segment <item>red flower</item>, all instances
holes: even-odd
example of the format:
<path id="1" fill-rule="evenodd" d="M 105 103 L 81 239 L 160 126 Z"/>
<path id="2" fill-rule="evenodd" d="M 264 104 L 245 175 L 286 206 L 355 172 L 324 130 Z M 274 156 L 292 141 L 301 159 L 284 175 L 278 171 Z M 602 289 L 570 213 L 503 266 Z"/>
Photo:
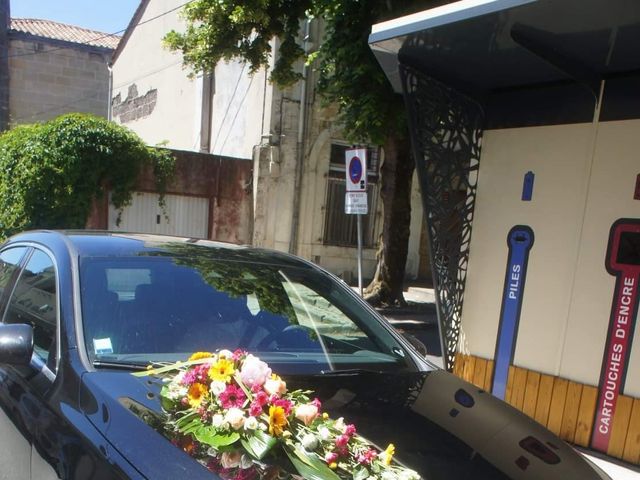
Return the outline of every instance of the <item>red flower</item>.
<path id="1" fill-rule="evenodd" d="M 345 447 L 348 442 L 350 438 L 350 437 L 344 434 L 342 434 L 337 437 L 335 441 L 335 445 L 338 447 Z"/>
<path id="2" fill-rule="evenodd" d="M 345 428 L 344 434 L 351 437 L 351 436 L 355 435 L 356 431 L 356 429 L 355 425 L 351 424 L 347 424 Z"/>
<path id="3" fill-rule="evenodd" d="M 254 400 L 251 404 L 249 410 L 249 415 L 255 417 L 260 416 L 263 412 L 263 405 L 262 405 Z"/>
<path id="4" fill-rule="evenodd" d="M 267 394 L 263 391 L 260 391 L 256 393 L 254 397 L 254 401 L 262 406 L 266 405 L 268 403 L 269 399 Z"/>
<path id="5" fill-rule="evenodd" d="M 240 388 L 233 385 L 228 385 L 225 390 L 219 395 L 219 399 L 221 404 L 223 408 L 227 409 L 235 407 L 241 409 L 246 399 L 244 392 Z"/>

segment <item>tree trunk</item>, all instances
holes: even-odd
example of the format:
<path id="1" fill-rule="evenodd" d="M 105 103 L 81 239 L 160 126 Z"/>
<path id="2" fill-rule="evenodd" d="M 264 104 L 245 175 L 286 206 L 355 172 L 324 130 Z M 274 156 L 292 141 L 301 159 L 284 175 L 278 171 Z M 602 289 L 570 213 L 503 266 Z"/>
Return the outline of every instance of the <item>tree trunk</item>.
<path id="1" fill-rule="evenodd" d="M 370 304 L 378 306 L 405 305 L 403 294 L 403 285 L 408 248 L 410 229 L 411 207 L 411 189 L 414 166 L 414 161 L 411 155 L 408 139 L 397 136 L 388 137 L 384 145 L 384 160 L 381 166 L 380 176 L 383 213 L 383 227 L 378 246 L 376 271 L 373 279 L 365 290 L 365 298 Z"/>

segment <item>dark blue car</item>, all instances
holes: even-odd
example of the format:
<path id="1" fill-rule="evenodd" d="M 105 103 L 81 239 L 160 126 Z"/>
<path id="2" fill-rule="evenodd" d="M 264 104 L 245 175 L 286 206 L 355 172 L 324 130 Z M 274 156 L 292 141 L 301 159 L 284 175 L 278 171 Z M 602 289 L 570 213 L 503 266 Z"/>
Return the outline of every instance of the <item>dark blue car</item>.
<path id="1" fill-rule="evenodd" d="M 152 363 L 182 361 L 195 351 L 242 348 L 261 357 L 294 388 L 313 389 L 332 416 L 342 416 L 357 425 L 360 433 L 377 446 L 395 443 L 398 461 L 428 479 L 599 479 L 608 477 L 546 429 L 489 394 L 429 364 L 410 343 L 337 278 L 301 259 L 277 252 L 192 239 L 135 234 L 38 231 L 14 236 L 0 248 L 0 479 L 209 479 L 217 477 L 159 433 L 158 426 L 163 417 L 158 395 L 161 387 L 159 379 L 130 375 Z"/>

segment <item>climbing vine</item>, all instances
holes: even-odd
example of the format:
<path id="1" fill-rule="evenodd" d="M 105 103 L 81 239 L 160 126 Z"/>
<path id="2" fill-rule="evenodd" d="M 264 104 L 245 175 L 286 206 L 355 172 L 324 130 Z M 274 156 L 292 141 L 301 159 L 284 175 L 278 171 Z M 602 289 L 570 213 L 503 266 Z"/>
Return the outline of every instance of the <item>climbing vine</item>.
<path id="1" fill-rule="evenodd" d="M 110 202 L 120 211 L 131 203 L 132 195 L 138 176 L 145 165 L 150 165 L 154 172 L 162 206 L 167 184 L 174 170 L 174 159 L 168 150 L 146 146 L 138 136 L 128 129 L 99 117 L 75 113 L 61 116 L 46 123 L 19 126 L 0 135 L 0 237 L 5 237 L 22 230 L 37 228 L 84 228 L 90 213 L 93 201 L 111 191 Z"/>

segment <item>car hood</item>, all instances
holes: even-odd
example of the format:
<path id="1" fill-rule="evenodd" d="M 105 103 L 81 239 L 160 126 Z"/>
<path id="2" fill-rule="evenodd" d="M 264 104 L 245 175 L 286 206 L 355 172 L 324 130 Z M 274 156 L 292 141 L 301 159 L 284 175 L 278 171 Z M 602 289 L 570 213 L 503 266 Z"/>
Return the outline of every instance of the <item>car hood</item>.
<path id="1" fill-rule="evenodd" d="M 313 389 L 323 403 L 323 409 L 335 417 L 342 416 L 348 422 L 356 425 L 359 433 L 381 449 L 394 442 L 399 463 L 417 471 L 426 480 L 478 479 L 603 479 L 581 455 L 540 425 L 500 400 L 444 371 L 400 374 L 347 372 L 316 376 L 286 378 L 289 388 Z M 99 371 L 84 374 L 80 398 L 82 409 L 90 420 L 120 453 L 124 456 L 147 478 L 212 478 L 212 474 L 150 427 L 161 413 L 158 397 L 161 385 L 156 379 L 135 377 L 127 373 L 110 371 Z"/>

